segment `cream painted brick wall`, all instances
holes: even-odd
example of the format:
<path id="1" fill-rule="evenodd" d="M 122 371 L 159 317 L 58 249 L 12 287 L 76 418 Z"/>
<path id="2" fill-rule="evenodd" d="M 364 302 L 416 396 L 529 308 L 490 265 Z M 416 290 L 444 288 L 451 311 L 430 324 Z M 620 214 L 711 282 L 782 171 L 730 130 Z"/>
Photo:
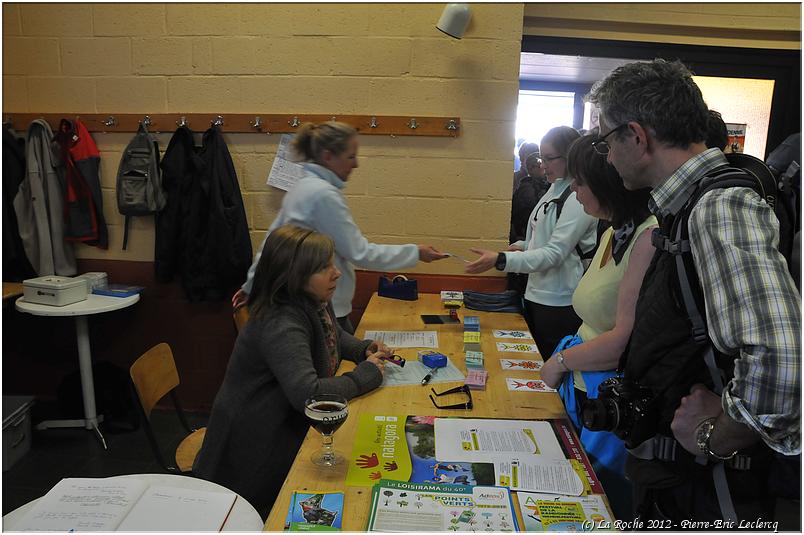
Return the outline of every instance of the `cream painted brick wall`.
<path id="1" fill-rule="evenodd" d="M 122 3 L 118 4 L 111 3 L 107 4 L 98 4 L 93 7 L 93 32 L 95 36 L 160 36 L 166 34 L 166 8 L 164 4 L 135 3 Z"/>
<path id="2" fill-rule="evenodd" d="M 361 136 L 360 163 L 343 193 L 365 235 L 379 243 L 429 243 L 461 254 L 474 246 L 503 247 L 508 227 L 519 56 L 523 11 L 522 4 L 474 4 L 472 22 L 463 40 L 451 41 L 434 28 L 444 4 L 177 4 L 4 4 L 4 110 L 13 111 L 131 113 L 283 113 L 440 115 L 462 117 L 462 132 L 458 138 Z M 225 134 L 243 194 L 252 244 L 257 248 L 280 208 L 285 193 L 264 184 L 281 136 L 274 134 Z M 121 251 L 123 217 L 117 213 L 114 187 L 120 156 L 132 133 L 94 134 L 100 150 L 103 195 L 111 242 L 108 252 L 80 245 L 79 257 L 139 260 L 153 259 L 153 218 L 133 218 L 129 250 Z M 414 272 L 462 274 L 463 263 L 447 261 L 417 266 Z M 166 149 L 171 133 L 158 135 L 161 148 Z M 189 125 L 199 132 L 196 140 L 208 125 Z"/>
<path id="3" fill-rule="evenodd" d="M 88 4 L 54 3 L 32 3 L 28 4 L 19 4 L 21 12 L 22 30 L 24 36 L 53 36 L 74 37 L 78 35 L 92 37 L 92 5 Z"/>
<path id="4" fill-rule="evenodd" d="M 42 75 L 48 75 L 60 72 L 58 40 L 53 38 L 29 38 L 21 37 L 4 39 L 3 54 L 3 74 Z"/>
<path id="5" fill-rule="evenodd" d="M 21 35 L 22 32 L 21 19 L 19 4 L 15 4 L 3 3 L 2 7 L 3 23 L 3 37 Z"/>

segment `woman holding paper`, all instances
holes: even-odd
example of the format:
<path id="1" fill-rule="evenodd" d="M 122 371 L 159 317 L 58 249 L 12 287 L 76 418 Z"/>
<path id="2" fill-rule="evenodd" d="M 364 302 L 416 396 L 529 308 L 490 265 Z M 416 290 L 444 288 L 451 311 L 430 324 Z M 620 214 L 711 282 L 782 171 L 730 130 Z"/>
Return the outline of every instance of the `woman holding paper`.
<path id="1" fill-rule="evenodd" d="M 639 290 L 655 250 L 651 242 L 651 234 L 658 222 L 648 209 L 648 189 L 627 191 L 615 168 L 606 162 L 606 156 L 596 151 L 597 136 L 587 135 L 574 142 L 568 154 L 568 168 L 578 200 L 589 215 L 610 221 L 611 226 L 602 236 L 596 253 L 573 295 L 573 307 L 583 322 L 576 333 L 541 369 L 541 377 L 550 386 L 559 390 L 569 416 L 579 431 L 581 441 L 609 495 L 617 517 L 630 513 L 630 484 L 624 479 L 623 471 L 626 452 L 622 441 L 611 433 L 590 431 L 582 427 L 579 411 L 586 398 L 597 398 L 598 386 L 603 380 L 612 377 L 631 334 Z"/>
<path id="2" fill-rule="evenodd" d="M 549 359 L 562 336 L 577 329 L 581 322 L 572 308 L 572 295 L 584 270 L 577 248 L 586 253 L 595 246 L 597 220 L 593 216 L 586 214 L 570 189 L 570 180 L 566 178 L 566 158 L 569 147 L 579 136 L 576 130 L 566 125 L 549 130 L 541 141 L 541 159 L 547 180 L 551 185 L 530 214 L 525 239 L 510 244 L 507 251 L 502 252 L 480 249 L 470 249 L 481 256 L 466 266 L 466 273 L 480 273 L 493 268 L 510 273 L 529 273 L 524 298 L 525 318 L 541 355 L 545 362 Z"/>
<path id="3" fill-rule="evenodd" d="M 221 387 L 215 399 L 204 442 L 192 469 L 196 476 L 215 482 L 243 495 L 265 519 L 308 429 L 304 408 L 306 399 L 317 394 L 339 394 L 348 399 L 364 394 L 378 387 L 382 382 L 384 363 L 380 358 L 391 354 L 383 343 L 357 339 L 343 330 L 335 319 L 330 301 L 341 273 L 334 263 L 334 245 L 330 238 L 314 231 L 290 225 L 276 228 L 268 237 L 255 273 L 250 302 L 250 319 L 239 334 Z M 353 371 L 337 376 L 335 372 L 343 358 L 358 362 Z"/>
<path id="4" fill-rule="evenodd" d="M 284 197 L 280 212 L 268 230 L 268 235 L 281 225 L 292 224 L 315 230 L 332 238 L 335 245 L 335 265 L 342 274 L 332 299 L 333 308 L 342 327 L 350 333 L 355 332 L 348 318 L 355 289 L 355 277 L 353 265 L 381 271 L 412 267 L 419 261 L 431 262 L 448 256 L 427 245 L 390 245 L 370 243 L 356 225 L 342 192 L 353 169 L 358 167 L 358 144 L 357 131 L 347 124 L 332 121 L 317 124 L 307 123 L 301 126 L 292 143 L 292 148 L 303 160 L 304 176 Z M 248 273 L 248 278 L 232 300 L 235 309 L 246 304 L 252 289 L 254 273 L 264 247 L 264 241 Z"/>

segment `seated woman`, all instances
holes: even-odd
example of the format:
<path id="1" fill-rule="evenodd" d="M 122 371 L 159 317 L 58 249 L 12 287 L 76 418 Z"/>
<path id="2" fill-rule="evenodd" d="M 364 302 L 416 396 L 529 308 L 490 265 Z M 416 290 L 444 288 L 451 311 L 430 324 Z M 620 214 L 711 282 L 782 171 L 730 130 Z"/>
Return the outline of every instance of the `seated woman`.
<path id="1" fill-rule="evenodd" d="M 345 332 L 336 321 L 330 302 L 340 273 L 334 264 L 334 245 L 329 237 L 307 229 L 286 225 L 275 230 L 268 237 L 255 274 L 253 290 L 249 298 L 250 318 L 238 336 L 222 385 L 215 399 L 204 442 L 192 469 L 196 476 L 216 482 L 242 495 L 266 518 L 309 427 L 303 412 L 305 400 L 314 394 L 335 393 L 350 399 L 377 388 L 382 382 L 384 362 L 379 358 L 389 351 L 384 344 L 360 340 Z M 354 370 L 339 376 L 334 375 L 343 357 L 359 363 Z"/>
<path id="2" fill-rule="evenodd" d="M 624 478 L 623 471 L 626 452 L 621 440 L 611 433 L 590 431 L 581 426 L 580 407 L 587 397 L 596 399 L 598 384 L 613 375 L 632 332 L 636 302 L 642 282 L 655 250 L 651 242 L 652 229 L 657 226 L 657 220 L 648 210 L 648 189 L 627 191 L 618 173 L 594 147 L 597 136 L 587 135 L 578 139 L 570 148 L 567 162 L 569 175 L 574 178 L 572 187 L 585 212 L 594 217 L 608 220 L 612 225 L 602 236 L 596 254 L 573 294 L 572 304 L 582 322 L 575 337 L 543 365 L 541 377 L 551 387 L 558 387 L 569 416 L 580 432 L 580 439 L 611 500 L 616 518 L 630 518 L 630 486 Z"/>

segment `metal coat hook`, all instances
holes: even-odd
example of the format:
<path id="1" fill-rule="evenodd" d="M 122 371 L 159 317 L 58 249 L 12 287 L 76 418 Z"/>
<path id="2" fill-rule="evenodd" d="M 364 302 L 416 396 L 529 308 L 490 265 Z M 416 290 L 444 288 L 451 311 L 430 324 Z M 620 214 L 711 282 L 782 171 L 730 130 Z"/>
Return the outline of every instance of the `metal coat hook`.
<path id="1" fill-rule="evenodd" d="M 104 120 L 102 122 L 105 126 L 110 127 L 116 126 L 118 124 L 117 119 L 113 116 L 110 115 Z"/>
<path id="2" fill-rule="evenodd" d="M 297 116 L 294 116 L 292 120 L 287 123 L 292 127 L 296 127 L 300 126 L 300 122 Z"/>
<path id="3" fill-rule="evenodd" d="M 377 118 L 374 116 L 372 116 L 370 120 L 369 128 L 376 128 L 378 127 Z"/>
<path id="4" fill-rule="evenodd" d="M 187 124 L 186 118 L 185 116 L 181 116 L 180 118 L 176 123 L 178 127 L 187 127 L 188 122 Z"/>
<path id="5" fill-rule="evenodd" d="M 150 116 L 146 115 L 140 122 L 140 124 L 147 128 L 151 126 L 151 120 Z"/>
<path id="6" fill-rule="evenodd" d="M 446 127 L 447 130 L 456 131 L 458 130 L 458 126 L 456 121 L 455 119 L 451 119 L 447 122 Z"/>
<path id="7" fill-rule="evenodd" d="M 262 129 L 262 125 L 260 116 L 256 116 L 254 120 L 249 123 L 252 127 L 259 131 L 263 130 Z"/>
<path id="8" fill-rule="evenodd" d="M 215 118 L 215 119 L 211 121 L 211 125 L 214 126 L 220 126 L 224 124 L 224 120 L 223 116 L 219 115 Z"/>
<path id="9" fill-rule="evenodd" d="M 407 126 L 411 129 L 415 129 L 419 127 L 415 118 L 411 118 L 407 124 Z"/>

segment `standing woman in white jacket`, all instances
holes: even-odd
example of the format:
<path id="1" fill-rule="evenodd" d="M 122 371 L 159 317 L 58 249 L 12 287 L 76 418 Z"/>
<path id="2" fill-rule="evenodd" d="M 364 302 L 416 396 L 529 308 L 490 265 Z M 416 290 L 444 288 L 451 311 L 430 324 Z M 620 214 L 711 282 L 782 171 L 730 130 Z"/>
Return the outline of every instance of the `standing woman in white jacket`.
<path id="1" fill-rule="evenodd" d="M 292 148 L 303 160 L 304 175 L 284 197 L 280 211 L 266 234 L 283 225 L 291 224 L 317 231 L 332 238 L 335 246 L 335 265 L 342 274 L 332 300 L 335 314 L 343 329 L 350 333 L 355 332 L 347 316 L 351 313 L 355 284 L 354 265 L 373 270 L 392 270 L 414 266 L 419 260 L 429 262 L 447 257 L 431 246 L 411 244 L 403 245 L 374 244 L 367 240 L 355 223 L 342 192 L 353 169 L 357 168 L 358 137 L 356 129 L 344 123 L 331 121 L 317 124 L 307 123 L 300 127 L 292 143 Z M 254 274 L 264 246 L 265 239 L 248 272 L 248 278 L 241 288 L 232 298 L 233 308 L 238 308 L 246 303 L 252 286 Z"/>
<path id="2" fill-rule="evenodd" d="M 566 158 L 570 146 L 580 135 L 574 128 L 561 126 L 549 130 L 541 142 L 542 165 L 550 187 L 531 213 L 525 239 L 511 244 L 505 253 L 481 249 L 470 249 L 481 256 L 466 267 L 466 273 L 480 273 L 493 268 L 506 272 L 530 273 L 524 297 L 525 317 L 543 360 L 548 360 L 565 332 L 575 332 L 582 323 L 572 307 L 572 296 L 585 270 L 576 247 L 586 253 L 595 246 L 597 219 L 585 213 L 574 192 L 567 197 L 557 218 L 559 198 L 570 188 L 571 179 L 566 178 Z"/>

